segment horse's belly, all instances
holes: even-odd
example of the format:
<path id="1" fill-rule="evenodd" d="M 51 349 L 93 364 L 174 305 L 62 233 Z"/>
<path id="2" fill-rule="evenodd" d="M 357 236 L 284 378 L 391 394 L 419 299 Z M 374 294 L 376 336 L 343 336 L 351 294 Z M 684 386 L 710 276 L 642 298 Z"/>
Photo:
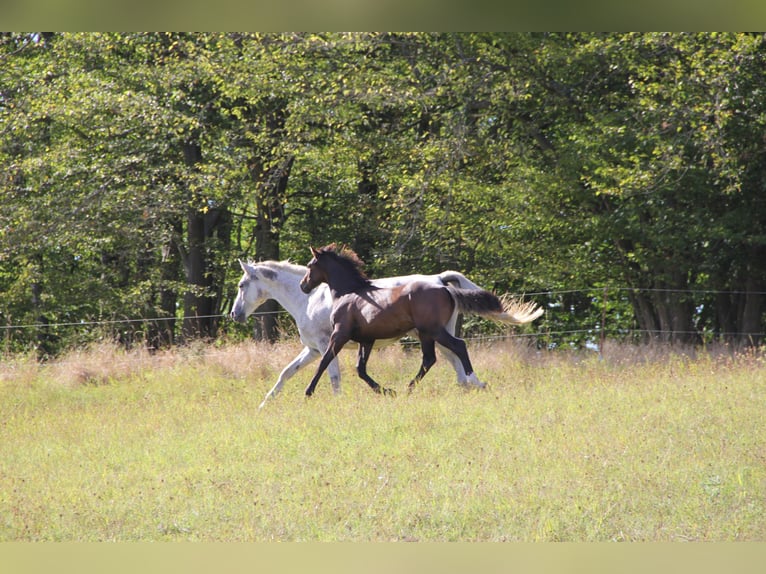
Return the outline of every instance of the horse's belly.
<path id="1" fill-rule="evenodd" d="M 411 317 L 405 314 L 399 313 L 391 309 L 381 309 L 370 306 L 364 309 L 360 310 L 360 317 L 357 323 L 357 330 L 360 336 L 365 336 L 371 339 L 394 339 L 402 336 L 411 331 L 414 327 Z"/>
<path id="2" fill-rule="evenodd" d="M 398 343 L 401 339 L 400 335 L 394 338 L 386 339 L 379 339 L 374 341 L 373 348 L 378 349 L 389 346 L 393 344 Z"/>

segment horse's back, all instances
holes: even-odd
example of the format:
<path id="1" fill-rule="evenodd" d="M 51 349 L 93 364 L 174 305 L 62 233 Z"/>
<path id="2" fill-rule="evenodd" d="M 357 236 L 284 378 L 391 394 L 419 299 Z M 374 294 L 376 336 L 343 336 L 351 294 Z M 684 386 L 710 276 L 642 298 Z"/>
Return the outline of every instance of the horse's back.
<path id="1" fill-rule="evenodd" d="M 386 289 L 391 288 L 398 287 L 415 282 L 422 282 L 435 285 L 444 284 L 438 275 L 431 275 L 413 274 L 411 275 L 389 277 L 376 279 L 372 281 L 373 286 Z"/>
<path id="2" fill-rule="evenodd" d="M 358 341 L 369 341 L 383 339 L 397 338 L 412 330 L 413 326 L 410 314 L 408 299 L 400 297 L 403 286 L 388 288 L 373 288 L 361 292 L 344 295 L 335 301 L 332 316 L 332 323 L 348 330 L 349 337 Z"/>

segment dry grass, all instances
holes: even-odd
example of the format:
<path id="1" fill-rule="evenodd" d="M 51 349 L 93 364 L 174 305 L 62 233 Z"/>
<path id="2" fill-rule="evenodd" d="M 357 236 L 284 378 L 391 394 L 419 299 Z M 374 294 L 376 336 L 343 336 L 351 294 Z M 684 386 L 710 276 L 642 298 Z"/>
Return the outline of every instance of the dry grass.
<path id="1" fill-rule="evenodd" d="M 610 347 L 600 359 L 596 354 L 539 352 L 519 344 L 472 345 L 471 354 L 479 376 L 490 384 L 488 391 L 468 392 L 454 384 L 454 374 L 440 361 L 411 395 L 403 392 L 395 399 L 376 396 L 353 374 L 354 352 L 342 353 L 343 394 L 335 398 L 326 377 L 308 402 L 301 393 L 314 371 L 312 366 L 287 383 L 283 394 L 260 411 L 256 408 L 282 368 L 299 350 L 295 343 L 198 346 L 156 354 L 99 346 L 42 366 L 25 357 L 6 357 L 0 370 L 0 540 L 647 540 L 766 540 L 766 434 L 761 415 L 766 393 L 766 367 L 762 354 L 733 355 L 722 351 L 686 352 L 663 348 Z M 419 365 L 419 351 L 391 347 L 375 353 L 368 366 L 372 376 L 402 392 Z"/>

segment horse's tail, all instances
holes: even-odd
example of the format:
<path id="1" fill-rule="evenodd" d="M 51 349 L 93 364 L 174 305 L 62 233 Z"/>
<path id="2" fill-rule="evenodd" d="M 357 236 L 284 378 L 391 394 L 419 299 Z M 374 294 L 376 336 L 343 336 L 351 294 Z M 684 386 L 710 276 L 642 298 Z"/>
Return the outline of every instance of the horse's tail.
<path id="1" fill-rule="evenodd" d="M 499 297 L 492 293 L 485 290 L 464 289 L 451 287 L 447 287 L 461 312 L 479 315 L 499 322 L 515 324 L 524 324 L 535 320 L 543 314 L 543 309 L 539 307 L 533 302 L 527 302 L 508 296 Z"/>
<path id="2" fill-rule="evenodd" d="M 443 285 L 455 287 L 462 289 L 481 290 L 482 288 L 468 279 L 461 273 L 456 271 L 448 270 L 438 274 L 438 276 Z"/>

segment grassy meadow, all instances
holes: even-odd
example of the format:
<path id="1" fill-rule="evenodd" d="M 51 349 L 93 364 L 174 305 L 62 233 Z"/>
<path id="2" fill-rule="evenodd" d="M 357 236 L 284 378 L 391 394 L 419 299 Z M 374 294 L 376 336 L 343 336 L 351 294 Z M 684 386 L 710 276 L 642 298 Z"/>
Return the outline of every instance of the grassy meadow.
<path id="1" fill-rule="evenodd" d="M 419 364 L 419 351 L 392 347 L 373 353 L 368 370 L 378 381 L 401 392 L 394 398 L 375 395 L 354 375 L 355 351 L 342 353 L 343 393 L 334 397 L 326 375 L 310 401 L 302 396 L 316 363 L 286 383 L 284 392 L 259 411 L 258 406 L 283 366 L 298 352 L 297 343 L 263 344 L 249 343 L 179 349 L 169 353 L 124 352 L 110 346 L 95 347 L 44 365 L 25 357 L 4 357 L 0 366 L 0 541 L 701 541 L 766 540 L 766 358 L 757 353 L 736 356 L 727 352 L 678 353 L 652 347 L 608 347 L 603 360 L 592 354 L 537 352 L 518 343 L 470 346 L 473 362 L 488 391 L 466 391 L 456 386 L 453 372 L 441 360 L 411 395 L 404 390 Z"/>

